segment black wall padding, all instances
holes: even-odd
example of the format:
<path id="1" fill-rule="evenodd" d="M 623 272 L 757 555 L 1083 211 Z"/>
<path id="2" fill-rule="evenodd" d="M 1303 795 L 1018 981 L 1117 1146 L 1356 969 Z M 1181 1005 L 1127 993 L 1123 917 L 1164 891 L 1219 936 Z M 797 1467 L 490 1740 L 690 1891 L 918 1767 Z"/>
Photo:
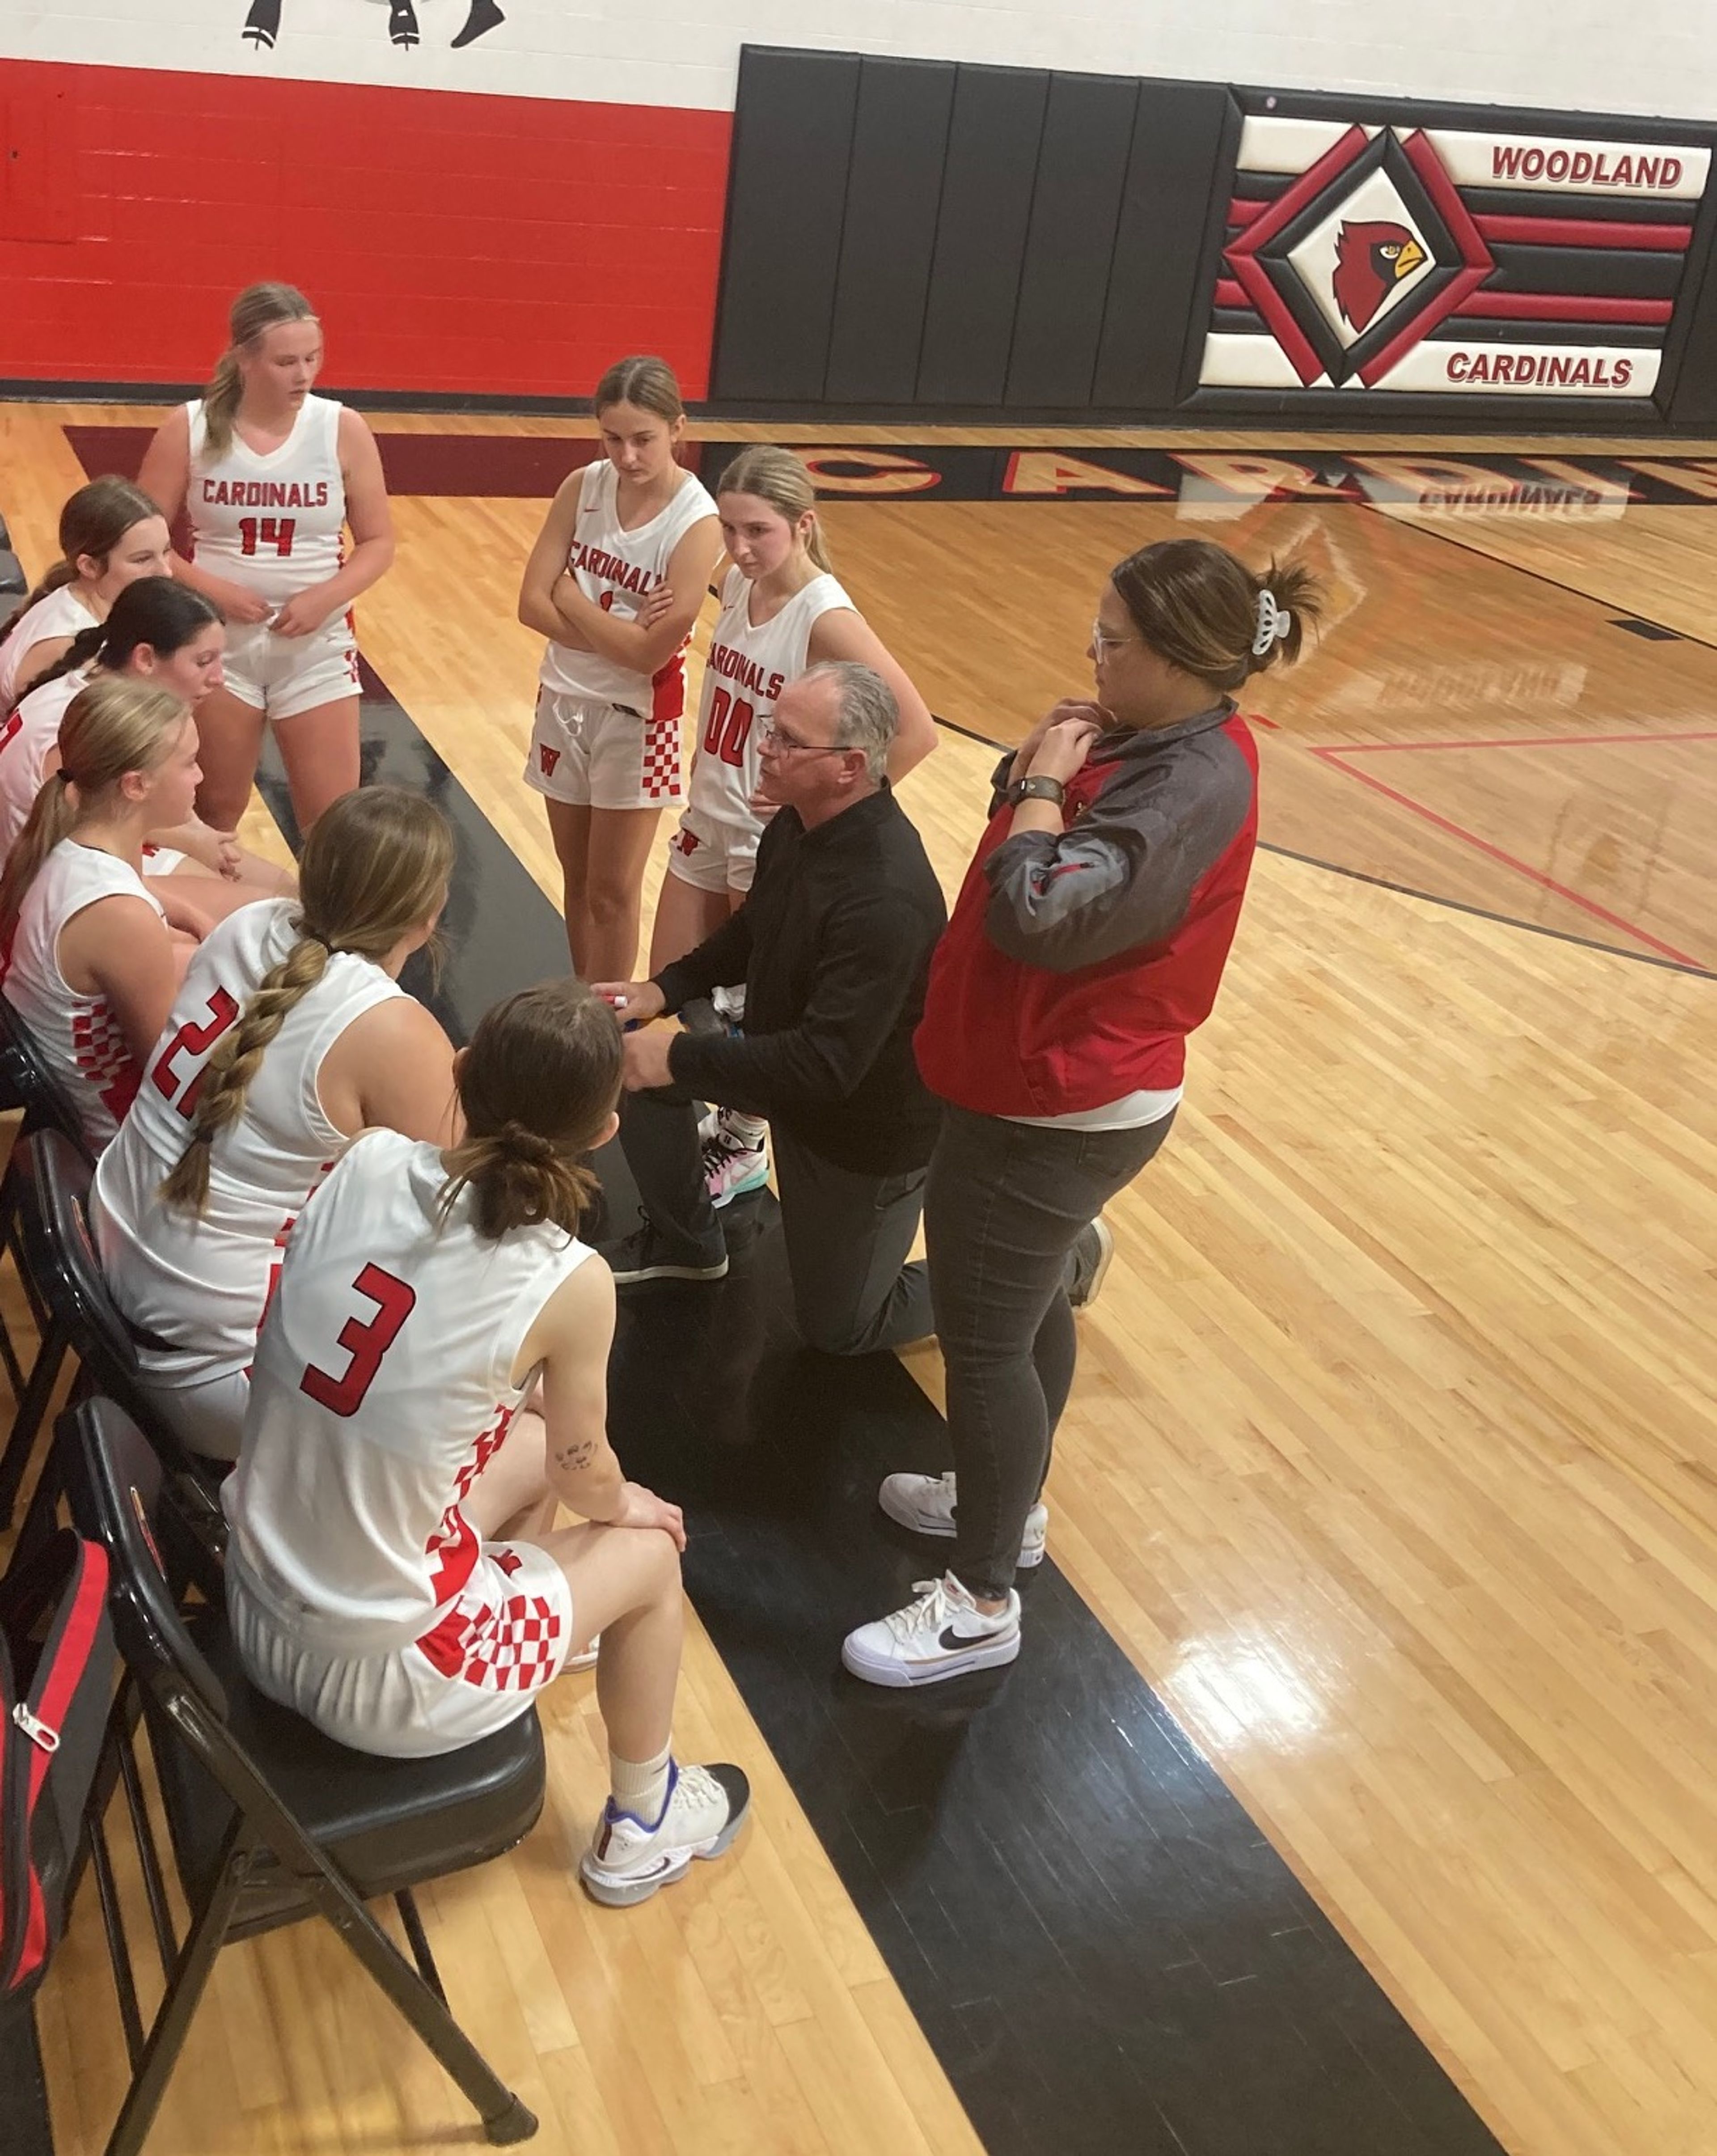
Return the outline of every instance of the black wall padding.
<path id="1" fill-rule="evenodd" d="M 1565 293 L 1571 290 L 1603 296 L 1673 299 L 1680 287 L 1685 257 L 1678 252 L 1490 243 L 1497 272 L 1485 289 L 1506 293 Z"/>
<path id="2" fill-rule="evenodd" d="M 1012 407 L 1081 407 L 1089 403 L 1138 98 L 1136 80 L 1059 73 L 1051 79 L 1025 249 L 1005 398 Z"/>
<path id="3" fill-rule="evenodd" d="M 1673 429 L 1717 427 L 1717 187 L 1708 187 L 1697 216 L 1692 244 L 1688 253 L 1685 293 L 1678 305 L 1665 345 L 1663 369 L 1655 401 Z"/>
<path id="4" fill-rule="evenodd" d="M 961 65 L 957 74 L 919 372 L 917 401 L 924 405 L 1000 406 L 1003 399 L 1050 77 L 1046 72 Z"/>
<path id="5" fill-rule="evenodd" d="M 909 404 L 915 398 L 956 75 L 952 64 L 866 57 L 861 65 L 825 392 L 831 403 Z"/>
<path id="6" fill-rule="evenodd" d="M 860 74 L 858 57 L 746 48 L 741 56 L 716 350 L 715 379 L 724 397 L 802 402 L 823 398 Z"/>
<path id="7" fill-rule="evenodd" d="M 1091 398 L 1098 408 L 1166 408 L 1177 401 L 1184 347 L 1205 300 L 1202 238 L 1210 212 L 1224 124 L 1233 110 L 1228 92 L 1218 85 L 1140 82 Z"/>

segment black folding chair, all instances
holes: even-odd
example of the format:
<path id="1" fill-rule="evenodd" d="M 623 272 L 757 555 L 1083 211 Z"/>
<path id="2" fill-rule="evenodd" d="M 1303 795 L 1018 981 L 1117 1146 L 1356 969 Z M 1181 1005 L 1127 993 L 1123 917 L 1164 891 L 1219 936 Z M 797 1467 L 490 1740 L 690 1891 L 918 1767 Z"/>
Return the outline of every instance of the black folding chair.
<path id="1" fill-rule="evenodd" d="M 44 1367 L 42 1351 L 49 1347 L 49 1319 L 26 1272 L 17 1239 L 18 1188 L 13 1169 L 20 1140 L 44 1127 L 61 1132 L 86 1162 L 91 1159 L 76 1106 L 44 1057 L 25 1024 L 0 995 L 0 1110 L 23 1108 L 23 1117 L 4 1174 L 0 1176 L 0 1254 L 11 1253 L 23 1281 L 41 1346 L 28 1377 L 24 1373 L 3 1317 L 0 1317 L 0 1361 L 11 1386 L 18 1416 L 23 1416 L 27 1398 L 33 1412 L 29 1440 L 39 1426 L 64 1356 Z M 0 1528 L 9 1523 L 12 1496 L 0 1471 Z M 43 1382 L 38 1399 L 32 1396 L 32 1382 L 39 1377 Z"/>
<path id="2" fill-rule="evenodd" d="M 134 2076 L 105 2156 L 137 2156 L 147 2135 L 217 1954 L 223 1944 L 319 1915 L 329 1922 L 475 2107 L 491 2143 L 526 2140 L 539 2122 L 500 2080 L 452 2017 L 411 1888 L 501 1855 L 522 1840 L 541 1815 L 546 1784 L 543 1745 L 534 1708 L 488 1740 L 435 1759 L 390 1761 L 350 1752 L 254 1691 L 243 1672 L 227 1628 L 219 1563 L 179 1512 L 177 1494 L 148 1443 L 113 1403 L 98 1398 L 67 1412 L 58 1431 L 79 1530 L 107 1543 L 113 1570 L 112 1618 L 127 1672 L 108 1728 L 115 1758 L 105 1791 L 123 1784 L 167 1989 L 151 2026 L 144 2031 L 97 1792 L 89 1823 L 88 1856 L 95 1874 Z M 131 1740 L 140 1697 L 176 1869 L 191 1916 L 183 1940 L 176 1936 Z M 416 1967 L 395 1947 L 363 1904 L 387 1894 L 395 1897 Z M 206 1602 L 182 1610 L 166 1577 L 176 1562 L 192 1568 Z"/>
<path id="3" fill-rule="evenodd" d="M 218 1547 L 225 1530 L 213 1493 L 222 1470 L 191 1455 L 141 1383 L 137 1346 L 146 1338 L 128 1325 L 111 1297 L 90 1237 L 87 1214 L 93 1171 L 88 1158 L 58 1129 L 42 1129 L 18 1141 L 7 1173 L 14 1200 L 8 1225 L 18 1266 L 37 1311 L 40 1348 L 0 1463 L 0 1526 L 9 1522 L 21 1484 L 68 1353 L 78 1358 L 77 1394 L 100 1391 L 118 1402 L 144 1433 L 171 1474 L 196 1491 L 204 1537 Z M 25 1548 L 51 1527 L 61 1489 L 59 1457 L 52 1448 L 44 1459 L 18 1546 Z"/>

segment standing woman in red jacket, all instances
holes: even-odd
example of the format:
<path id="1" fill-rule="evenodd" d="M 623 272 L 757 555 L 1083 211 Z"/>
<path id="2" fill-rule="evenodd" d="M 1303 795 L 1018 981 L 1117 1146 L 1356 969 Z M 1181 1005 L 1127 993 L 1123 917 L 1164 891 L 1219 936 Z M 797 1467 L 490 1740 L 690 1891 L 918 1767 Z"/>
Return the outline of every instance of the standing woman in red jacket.
<path id="1" fill-rule="evenodd" d="M 930 1173 L 925 1215 L 932 1300 L 946 1369 L 947 1424 L 956 1473 L 889 1476 L 879 1493 L 883 1511 L 908 1527 L 955 1543 L 948 1572 L 904 1609 L 853 1630 L 843 1649 L 848 1670 L 879 1685 L 918 1686 L 1013 1661 L 1021 1644 L 1015 1569 L 1042 1560 L 1048 1521 L 1041 1495 L 1077 1356 L 1071 1301 L 1089 1301 L 1112 1248 L 1101 1209 L 1155 1156 L 1181 1100 L 1186 1037 L 1209 1015 L 1238 922 L 1257 837 L 1257 750 L 1231 694 L 1276 660 L 1293 661 L 1320 605 L 1310 572 L 1292 564 L 1256 575 L 1220 545 L 1185 538 L 1147 547 L 1119 563 L 1100 595 L 1091 637 L 1096 701 L 1059 703 L 997 771 L 991 819 L 935 960 L 915 1047 L 922 1076 L 946 1108 Z"/>

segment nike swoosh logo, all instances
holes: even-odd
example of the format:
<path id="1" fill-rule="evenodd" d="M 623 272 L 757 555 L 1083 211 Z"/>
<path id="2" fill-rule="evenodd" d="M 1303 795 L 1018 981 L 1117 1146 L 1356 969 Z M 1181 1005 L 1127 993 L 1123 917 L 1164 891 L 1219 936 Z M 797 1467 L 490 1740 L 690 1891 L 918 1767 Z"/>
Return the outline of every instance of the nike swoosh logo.
<path id="1" fill-rule="evenodd" d="M 951 1626 L 945 1629 L 940 1637 L 939 1644 L 944 1650 L 952 1652 L 982 1644 L 1000 1635 L 996 1634 L 984 1634 L 971 1635 L 962 1635 Z"/>

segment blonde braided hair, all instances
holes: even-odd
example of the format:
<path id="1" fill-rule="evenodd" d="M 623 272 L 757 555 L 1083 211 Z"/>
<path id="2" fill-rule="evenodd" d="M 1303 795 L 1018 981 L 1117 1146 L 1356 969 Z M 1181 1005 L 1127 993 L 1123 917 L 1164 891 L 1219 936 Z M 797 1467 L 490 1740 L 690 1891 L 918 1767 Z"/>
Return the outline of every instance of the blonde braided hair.
<path id="1" fill-rule="evenodd" d="M 220 1133 L 239 1122 L 264 1056 L 295 1008 L 318 985 L 336 951 L 380 963 L 409 932 L 428 921 L 444 904 L 455 855 L 452 829 L 435 804 L 399 787 L 375 786 L 346 795 L 322 813 L 305 843 L 300 865 L 301 902 L 294 923 L 295 939 L 283 959 L 264 975 L 235 1025 L 217 1044 L 197 1083 L 191 1133 L 180 1158 L 159 1187 L 163 1202 L 200 1216 L 207 1204 L 213 1146 Z"/>

